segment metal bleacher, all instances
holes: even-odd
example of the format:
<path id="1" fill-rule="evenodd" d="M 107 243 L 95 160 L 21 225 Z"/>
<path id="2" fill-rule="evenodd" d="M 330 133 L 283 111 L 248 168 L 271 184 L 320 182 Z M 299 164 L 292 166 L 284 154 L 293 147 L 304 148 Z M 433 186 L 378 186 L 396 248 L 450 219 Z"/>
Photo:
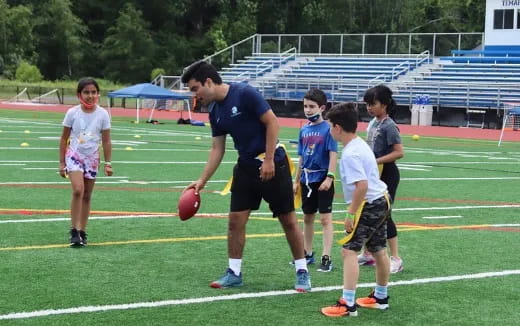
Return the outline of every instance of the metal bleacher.
<path id="1" fill-rule="evenodd" d="M 497 111 L 505 102 L 520 101 L 520 52 L 461 50 L 453 50 L 451 56 L 432 58 L 428 50 L 418 54 L 399 55 L 395 54 L 372 55 L 368 54 L 322 54 L 300 53 L 293 48 L 287 51 L 279 53 L 255 53 L 229 66 L 223 68 L 220 72 L 225 82 L 248 82 L 257 88 L 268 99 L 288 101 L 300 101 L 307 90 L 314 87 L 324 90 L 331 102 L 350 101 L 361 102 L 365 89 L 384 82 L 394 90 L 394 97 L 399 105 L 411 106 L 417 96 L 428 95 L 431 104 L 438 110 L 442 107 L 466 109 L 467 126 L 484 127 L 485 116 L 489 109 Z"/>
<path id="2" fill-rule="evenodd" d="M 300 100 L 309 88 L 316 87 L 324 90 L 331 101 L 359 101 L 367 87 L 381 83 L 390 83 L 409 72 L 430 61 L 429 51 L 416 55 L 328 55 L 298 54 L 286 51 L 282 54 L 254 54 L 236 64 L 226 68 L 221 71 L 224 80 L 229 82 L 246 81 L 257 87 L 266 98 L 282 100 Z"/>

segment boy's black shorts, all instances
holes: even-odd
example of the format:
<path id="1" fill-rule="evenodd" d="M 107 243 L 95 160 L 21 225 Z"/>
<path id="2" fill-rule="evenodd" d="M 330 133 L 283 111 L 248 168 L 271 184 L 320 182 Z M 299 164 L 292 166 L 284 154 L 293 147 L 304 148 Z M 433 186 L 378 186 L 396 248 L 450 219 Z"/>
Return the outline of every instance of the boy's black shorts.
<path id="1" fill-rule="evenodd" d="M 308 197 L 309 190 L 306 184 L 301 182 L 300 183 L 302 199 L 302 209 L 305 214 L 313 214 L 318 211 L 322 214 L 332 212 L 332 205 L 334 197 L 334 182 L 331 186 L 328 191 L 320 191 L 318 190 L 324 179 L 319 182 L 309 183 L 309 187 L 311 188 L 311 195 L 312 196 Z"/>
<path id="2" fill-rule="evenodd" d="M 231 188 L 231 196 L 230 211 L 234 212 L 248 210 L 258 210 L 262 198 L 268 203 L 274 217 L 294 211 L 294 197 L 292 183 L 292 179 L 287 159 L 279 162 L 275 162 L 275 176 L 270 180 L 266 182 L 261 182 L 259 168 L 253 165 L 237 163 L 234 168 L 233 173 L 233 180 Z"/>

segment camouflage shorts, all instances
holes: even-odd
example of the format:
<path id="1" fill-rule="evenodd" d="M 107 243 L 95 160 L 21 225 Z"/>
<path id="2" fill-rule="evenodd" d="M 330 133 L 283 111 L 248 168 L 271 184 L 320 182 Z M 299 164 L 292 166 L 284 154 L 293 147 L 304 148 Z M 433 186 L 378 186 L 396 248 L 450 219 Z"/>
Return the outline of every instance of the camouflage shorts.
<path id="1" fill-rule="evenodd" d="M 386 220 L 390 213 L 389 206 L 386 197 L 382 197 L 370 203 L 365 203 L 357 226 L 353 232 L 351 239 L 343 245 L 343 248 L 355 251 L 360 251 L 364 244 L 369 252 L 376 252 L 386 248 L 387 230 L 387 225 Z"/>

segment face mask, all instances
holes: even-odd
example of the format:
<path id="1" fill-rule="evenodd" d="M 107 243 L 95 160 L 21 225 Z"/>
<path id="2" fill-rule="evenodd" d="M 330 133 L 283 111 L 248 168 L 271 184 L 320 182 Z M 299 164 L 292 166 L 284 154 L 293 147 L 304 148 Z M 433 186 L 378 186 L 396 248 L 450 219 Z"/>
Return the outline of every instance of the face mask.
<path id="1" fill-rule="evenodd" d="M 310 122 L 314 122 L 318 121 L 321 116 L 321 115 L 319 112 L 311 116 L 307 116 L 307 118 Z"/>
<path id="2" fill-rule="evenodd" d="M 95 107 L 97 104 L 99 97 L 100 96 L 96 96 L 93 103 L 91 104 L 87 103 L 81 96 L 81 95 L 78 94 L 78 98 L 80 102 L 85 108 L 90 110 L 91 109 L 95 108 Z"/>

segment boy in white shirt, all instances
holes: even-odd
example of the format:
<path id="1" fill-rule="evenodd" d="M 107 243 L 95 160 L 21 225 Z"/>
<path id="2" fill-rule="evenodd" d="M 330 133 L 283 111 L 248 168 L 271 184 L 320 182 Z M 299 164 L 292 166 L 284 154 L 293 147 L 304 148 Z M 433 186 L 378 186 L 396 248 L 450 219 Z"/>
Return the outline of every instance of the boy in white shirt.
<path id="1" fill-rule="evenodd" d="M 386 249 L 386 220 L 391 209 L 386 184 L 380 180 L 376 160 L 373 152 L 363 139 L 356 135 L 358 113 L 354 103 L 343 103 L 333 106 L 327 115 L 331 128 L 331 134 L 334 139 L 343 144 L 343 148 L 340 163 L 341 182 L 345 201 L 348 205 L 345 222 L 345 230 L 348 234 L 341 242 L 343 246 L 343 295 L 335 305 L 322 308 L 321 312 L 325 315 L 331 317 L 357 316 L 356 302 L 360 307 L 376 309 L 385 309 L 389 308 L 388 301 L 387 288 L 390 272 L 389 268 L 390 264 Z M 369 296 L 355 300 L 355 293 L 359 276 L 359 267 L 356 255 L 364 245 L 372 253 L 376 261 L 376 286 Z"/>

